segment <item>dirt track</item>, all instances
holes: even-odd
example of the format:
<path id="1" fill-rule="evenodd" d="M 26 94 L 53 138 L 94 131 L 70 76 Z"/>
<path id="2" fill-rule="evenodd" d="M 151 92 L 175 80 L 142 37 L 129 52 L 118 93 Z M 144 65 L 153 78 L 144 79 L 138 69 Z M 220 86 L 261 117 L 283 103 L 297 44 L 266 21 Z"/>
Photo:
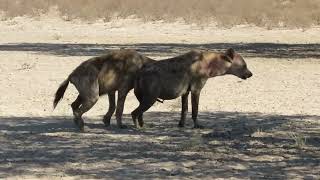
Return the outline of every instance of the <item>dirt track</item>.
<path id="1" fill-rule="evenodd" d="M 232 29 L 198 28 L 177 23 L 173 24 L 154 23 L 144 24 L 134 21 L 120 21 L 108 24 L 99 23 L 89 24 L 67 22 L 51 19 L 36 21 L 19 19 L 0 22 L 0 145 L 0 178 L 105 178 L 123 179 L 150 178 L 271 178 L 291 179 L 296 178 L 320 178 L 320 61 L 320 29 L 314 28 L 306 31 L 296 30 L 265 30 L 252 27 L 239 27 Z M 118 47 L 135 48 L 140 52 L 157 59 L 173 56 L 194 48 L 221 51 L 231 46 L 243 55 L 255 76 L 245 82 L 232 76 L 219 77 L 209 80 L 201 94 L 199 121 L 207 128 L 199 130 L 192 129 L 192 121 L 189 115 L 187 128 L 180 129 L 176 127 L 180 114 L 179 99 L 154 105 L 145 116 L 146 128 L 137 130 L 132 127 L 120 131 L 114 126 L 105 129 L 101 121 L 102 116 L 107 110 L 107 98 L 103 97 L 85 117 L 86 133 L 78 133 L 72 123 L 70 103 L 77 97 L 74 87 L 70 85 L 63 100 L 53 113 L 52 108 L 53 95 L 57 87 L 78 64 L 92 56 L 103 54 L 105 49 L 113 49 Z M 133 125 L 129 114 L 138 104 L 131 92 L 125 104 L 124 124 Z"/>

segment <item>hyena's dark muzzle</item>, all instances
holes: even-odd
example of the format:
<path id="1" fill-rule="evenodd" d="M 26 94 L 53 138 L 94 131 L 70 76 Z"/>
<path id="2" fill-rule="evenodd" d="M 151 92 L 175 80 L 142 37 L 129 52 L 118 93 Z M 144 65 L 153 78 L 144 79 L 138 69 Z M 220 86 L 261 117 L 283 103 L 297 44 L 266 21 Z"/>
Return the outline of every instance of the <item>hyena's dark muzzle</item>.
<path id="1" fill-rule="evenodd" d="M 245 72 L 241 77 L 241 79 L 247 80 L 245 79 L 252 77 L 252 75 L 253 75 L 251 71 L 247 70 Z"/>

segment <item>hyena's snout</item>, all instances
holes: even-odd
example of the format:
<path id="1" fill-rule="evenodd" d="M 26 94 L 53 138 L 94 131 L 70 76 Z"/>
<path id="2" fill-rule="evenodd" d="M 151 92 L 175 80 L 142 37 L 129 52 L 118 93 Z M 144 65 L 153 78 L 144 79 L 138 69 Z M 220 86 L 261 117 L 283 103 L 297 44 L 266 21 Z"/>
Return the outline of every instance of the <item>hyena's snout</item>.
<path id="1" fill-rule="evenodd" d="M 241 77 L 241 79 L 244 79 L 245 80 L 253 76 L 252 72 L 248 70 L 246 70 Z"/>

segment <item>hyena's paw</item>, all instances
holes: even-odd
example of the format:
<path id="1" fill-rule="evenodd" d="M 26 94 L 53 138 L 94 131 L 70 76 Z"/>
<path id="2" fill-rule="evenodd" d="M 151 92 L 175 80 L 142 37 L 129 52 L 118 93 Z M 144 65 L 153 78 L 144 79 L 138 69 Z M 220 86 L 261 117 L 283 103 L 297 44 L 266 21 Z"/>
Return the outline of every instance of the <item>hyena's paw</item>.
<path id="1" fill-rule="evenodd" d="M 105 127 L 109 127 L 110 125 L 111 116 L 104 116 L 103 120 L 102 120 L 105 126 Z"/>

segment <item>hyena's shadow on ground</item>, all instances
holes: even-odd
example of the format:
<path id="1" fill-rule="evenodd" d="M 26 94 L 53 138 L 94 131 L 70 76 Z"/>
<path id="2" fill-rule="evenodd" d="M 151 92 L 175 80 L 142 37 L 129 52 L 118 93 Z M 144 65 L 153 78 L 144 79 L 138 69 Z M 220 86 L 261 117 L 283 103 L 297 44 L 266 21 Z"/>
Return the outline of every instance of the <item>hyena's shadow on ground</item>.
<path id="1" fill-rule="evenodd" d="M 177 128 L 180 112 L 147 112 L 144 116 L 146 127 L 142 129 L 133 128 L 130 115 L 124 115 L 124 123 L 129 125 L 129 129 L 117 129 L 115 125 L 106 129 L 99 118 L 93 119 L 86 117 L 86 133 L 79 133 L 73 124 L 71 117 L 0 117 L 0 178 L 7 178 L 15 174 L 32 175 L 40 172 L 33 169 L 56 168 L 68 175 L 75 176 L 82 175 L 82 178 L 112 178 L 116 179 L 123 178 L 165 178 L 172 176 L 179 178 L 193 177 L 198 178 L 228 178 L 232 177 L 247 178 L 289 178 L 295 176 L 318 175 L 320 159 L 320 117 L 316 115 L 294 115 L 290 116 L 270 114 L 230 112 L 199 112 L 199 122 L 207 128 L 198 130 L 191 128 L 193 124 L 189 113 L 186 128 Z M 71 165 L 80 163 L 86 166 Z M 112 124 L 116 123 L 113 117 Z"/>
<path id="2" fill-rule="evenodd" d="M 4 44 L 0 45 L 0 51 L 22 51 L 61 56 L 96 56 L 105 54 L 106 49 L 112 49 L 127 48 L 136 49 L 137 51 L 149 56 L 160 57 L 176 56 L 191 50 L 192 49 L 197 49 L 219 51 L 223 51 L 229 48 L 233 48 L 245 57 L 277 58 L 295 59 L 304 58 L 320 58 L 320 44 L 295 44 L 273 43 L 218 43 L 196 44 L 166 43 L 151 43 L 129 44 L 126 45 L 122 44 L 72 44 L 69 43 L 65 44 L 49 43 L 20 43 L 16 44 Z"/>
<path id="3" fill-rule="evenodd" d="M 145 127 L 138 129 L 134 127 L 130 114 L 123 114 L 123 121 L 129 128 L 121 129 L 117 128 L 115 124 L 115 117 L 112 117 L 111 123 L 112 123 L 111 127 L 105 127 L 102 122 L 102 118 L 83 117 L 87 128 L 90 132 L 97 133 L 104 131 L 107 133 L 130 134 L 170 135 L 170 133 L 176 131 L 177 135 L 184 131 L 211 130 L 230 132 L 229 136 L 234 135 L 231 133 L 238 133 L 237 136 L 243 133 L 242 135 L 247 135 L 256 131 L 271 130 L 275 128 L 282 128 L 281 130 L 286 130 L 284 127 L 296 122 L 302 122 L 306 119 L 310 119 L 315 121 L 320 120 L 320 116 L 314 115 L 287 115 L 265 114 L 257 112 L 250 112 L 246 113 L 236 112 L 199 112 L 198 119 L 200 124 L 204 125 L 204 129 L 194 129 L 191 117 L 191 113 L 188 113 L 186 123 L 186 127 L 179 129 L 177 125 L 180 118 L 180 112 L 173 112 L 146 112 L 144 115 Z M 1 122 L 0 131 L 9 132 L 28 132 L 36 134 L 41 133 L 70 132 L 77 132 L 77 129 L 73 122 L 73 117 L 69 116 L 51 116 L 47 117 L 0 117 Z"/>

